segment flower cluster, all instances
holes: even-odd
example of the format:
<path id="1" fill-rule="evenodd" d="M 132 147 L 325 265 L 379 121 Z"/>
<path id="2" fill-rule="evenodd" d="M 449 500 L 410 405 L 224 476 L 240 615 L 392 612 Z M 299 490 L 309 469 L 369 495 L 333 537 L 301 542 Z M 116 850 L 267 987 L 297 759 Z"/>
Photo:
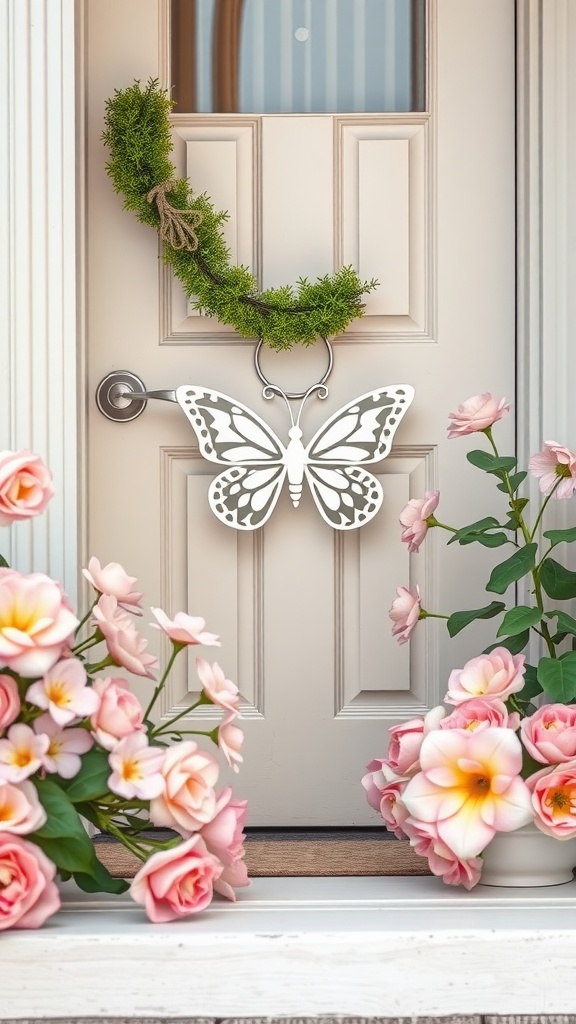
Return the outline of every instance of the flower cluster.
<path id="1" fill-rule="evenodd" d="M 492 432 L 493 425 L 510 411 L 505 401 L 485 394 L 468 399 L 450 416 L 449 439 L 482 432 L 491 450 L 473 450 L 466 456 L 472 465 L 491 475 L 507 500 L 506 519 L 489 516 L 458 529 L 436 519 L 441 493 L 429 490 L 423 499 L 412 499 L 401 512 L 402 540 L 416 554 L 430 528 L 441 528 L 451 533 L 449 544 L 479 543 L 487 547 L 512 546 L 513 554 L 493 568 L 485 591 L 503 596 L 510 586 L 528 576 L 531 604 L 507 606 L 501 601 L 444 615 L 423 609 L 419 588 L 399 587 L 390 611 L 392 632 L 400 644 L 409 641 L 420 619 L 443 618 L 452 637 L 477 619 L 501 618 L 494 644 L 450 674 L 443 706 L 389 730 L 388 757 L 371 761 L 362 781 L 370 804 L 398 838 L 408 838 L 415 852 L 427 858 L 431 871 L 448 883 L 472 888 L 482 877 L 482 853 L 497 832 L 511 832 L 533 822 L 543 833 L 558 839 L 576 838 L 576 618 L 554 604 L 576 598 L 576 574 L 550 556 L 559 544 L 576 542 L 576 528 L 542 531 L 543 515 L 550 498 L 569 499 L 576 490 L 576 454 L 554 441 L 546 442 L 542 451 L 530 457 L 528 471 L 537 479 L 544 498 L 532 526 L 525 515 L 529 499 L 518 494 L 528 472 L 517 470 L 517 459 L 499 454 Z M 547 652 L 533 666 L 526 663 L 524 651 L 534 631 Z"/>
<path id="2" fill-rule="evenodd" d="M 136 582 L 117 562 L 103 566 L 93 557 L 83 571 L 95 594 L 91 608 L 80 622 L 59 584 L 42 573 L 21 574 L 0 558 L 0 929 L 38 927 L 61 905 L 55 878 L 72 878 L 86 891 L 129 892 L 154 922 L 166 922 L 204 909 L 216 892 L 234 900 L 234 888 L 249 885 L 244 857 L 245 801 L 235 799 L 229 786 L 217 790 L 219 764 L 191 735 L 206 736 L 218 746 L 229 766 L 238 771 L 243 734 L 235 723 L 239 713 L 239 692 L 218 664 L 197 658 L 200 699 L 185 711 L 154 724 L 151 715 L 178 654 L 192 645 L 219 646 L 219 638 L 206 630 L 204 619 L 180 612 L 172 619 L 161 609 L 153 608 L 154 624 L 170 640 L 171 652 L 165 671 L 156 683 L 156 660 L 134 623 L 140 613 L 142 594 L 134 590 Z M 28 452 L 0 451 L 0 525 L 28 519 L 43 511 L 53 493 L 50 473 L 39 457 Z M 143 864 L 131 884 L 112 877 L 97 858 L 81 818 L 120 840 Z M 212 704 L 223 712 L 220 723 L 210 732 L 182 727 L 181 718 L 201 704 Z M 147 708 L 143 707 L 118 668 L 153 682 Z M 171 838 L 158 838 L 155 827 L 172 829 Z"/>

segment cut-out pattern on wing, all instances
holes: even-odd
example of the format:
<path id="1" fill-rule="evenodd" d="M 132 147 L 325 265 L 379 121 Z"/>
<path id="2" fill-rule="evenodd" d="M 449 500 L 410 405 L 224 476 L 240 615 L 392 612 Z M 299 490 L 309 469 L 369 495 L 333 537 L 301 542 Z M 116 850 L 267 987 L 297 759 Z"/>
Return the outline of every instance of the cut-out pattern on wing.
<path id="1" fill-rule="evenodd" d="M 306 399 L 302 403 L 297 419 L 288 430 L 289 441 L 286 447 L 267 424 L 251 410 L 231 397 L 211 389 L 185 385 L 177 389 L 176 398 L 194 430 L 203 456 L 210 461 L 227 467 L 209 486 L 209 499 L 212 512 L 226 525 L 241 530 L 254 530 L 264 525 L 273 512 L 286 478 L 294 507 L 299 505 L 303 480 L 307 479 L 315 505 L 327 524 L 339 530 L 355 529 L 370 521 L 377 513 L 383 501 L 382 488 L 374 476 L 362 466 L 380 461 L 390 452 L 394 432 L 414 397 L 414 389 L 409 385 L 397 385 L 374 390 L 353 400 L 331 416 L 316 433 L 306 448 L 303 444 L 299 421 Z"/>

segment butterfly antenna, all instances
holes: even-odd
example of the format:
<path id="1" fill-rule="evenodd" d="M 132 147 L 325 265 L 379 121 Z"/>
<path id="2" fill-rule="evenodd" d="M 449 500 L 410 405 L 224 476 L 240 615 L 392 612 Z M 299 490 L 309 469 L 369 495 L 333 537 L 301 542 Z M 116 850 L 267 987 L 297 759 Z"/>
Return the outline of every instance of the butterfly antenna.
<path id="1" fill-rule="evenodd" d="M 291 406 L 287 396 L 283 390 L 278 386 L 268 382 L 262 391 L 263 397 L 267 400 L 271 400 L 277 396 L 281 397 L 284 401 L 288 410 L 291 422 L 291 426 L 294 427 L 295 425 Z"/>
<path id="2" fill-rule="evenodd" d="M 328 388 L 324 383 L 320 382 L 311 386 L 304 395 L 299 408 L 296 424 L 295 425 L 293 420 L 293 425 L 299 427 L 300 416 L 307 400 L 312 394 L 317 393 L 317 397 L 321 400 L 325 400 L 330 392 Z"/>

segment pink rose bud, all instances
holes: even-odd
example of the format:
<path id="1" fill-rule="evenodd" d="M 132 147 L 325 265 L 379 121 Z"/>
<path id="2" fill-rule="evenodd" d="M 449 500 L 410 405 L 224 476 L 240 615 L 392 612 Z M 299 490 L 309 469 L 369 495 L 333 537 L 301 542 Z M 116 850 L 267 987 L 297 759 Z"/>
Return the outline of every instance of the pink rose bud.
<path id="1" fill-rule="evenodd" d="M 510 411 L 510 406 L 504 398 L 496 399 L 489 393 L 471 397 L 461 404 L 456 412 L 449 414 L 450 418 L 448 430 L 448 438 L 452 438 L 486 430 Z"/>
<path id="2" fill-rule="evenodd" d="M 440 493 L 437 489 L 433 491 L 426 491 L 425 498 L 421 499 L 411 499 L 400 513 L 400 523 L 404 528 L 401 537 L 402 542 L 408 544 L 409 553 L 417 553 L 425 537 L 429 527 L 427 520 L 432 516 L 438 505 Z"/>
<path id="3" fill-rule="evenodd" d="M 505 703 L 500 699 L 471 698 L 460 703 L 451 714 L 444 718 L 439 724 L 439 729 L 464 729 L 471 731 L 482 728 L 495 727 L 509 728 L 516 732 L 520 724 L 520 716 L 518 712 L 508 712 Z"/>
<path id="4" fill-rule="evenodd" d="M 54 493 L 51 474 L 40 457 L 26 450 L 16 452 L 8 450 L 0 451 L 0 525 L 6 526 L 16 521 L 28 519 L 42 513 Z"/>
<path id="5" fill-rule="evenodd" d="M 95 679 L 93 689 L 100 699 L 100 705 L 90 719 L 95 741 L 107 750 L 112 751 L 119 741 L 137 731 L 142 731 L 146 728 L 143 724 L 144 711 L 137 697 L 129 689 L 128 683 L 120 677 L 111 677 L 103 679 Z"/>
<path id="6" fill-rule="evenodd" d="M 414 630 L 420 616 L 421 602 L 419 589 L 417 585 L 414 592 L 403 586 L 398 588 L 396 592 L 397 596 L 394 600 L 390 610 L 389 615 L 393 622 L 392 635 L 397 638 L 399 644 L 403 644 L 409 640 Z"/>

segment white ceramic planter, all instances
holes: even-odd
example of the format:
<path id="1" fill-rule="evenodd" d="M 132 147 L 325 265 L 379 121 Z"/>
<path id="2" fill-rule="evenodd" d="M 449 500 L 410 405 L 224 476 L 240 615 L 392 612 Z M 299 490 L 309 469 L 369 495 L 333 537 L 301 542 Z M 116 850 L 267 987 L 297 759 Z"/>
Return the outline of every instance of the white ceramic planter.
<path id="1" fill-rule="evenodd" d="M 495 886 L 514 886 L 519 887 L 542 886 L 551 886 L 573 881 L 573 870 L 576 865 L 576 839 L 561 840 L 555 839 L 543 833 L 532 823 L 520 829 L 509 833 L 498 833 L 482 853 L 484 863 L 480 884 Z"/>

